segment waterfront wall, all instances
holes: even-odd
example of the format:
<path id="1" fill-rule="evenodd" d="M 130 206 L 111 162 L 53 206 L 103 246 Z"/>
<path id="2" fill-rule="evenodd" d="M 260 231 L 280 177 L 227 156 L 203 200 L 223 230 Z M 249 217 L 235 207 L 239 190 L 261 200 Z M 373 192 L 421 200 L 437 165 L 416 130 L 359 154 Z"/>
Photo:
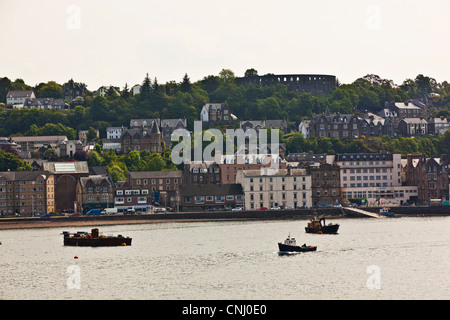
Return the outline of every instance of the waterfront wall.
<path id="1" fill-rule="evenodd" d="M 166 213 L 162 214 L 128 215 L 92 216 L 70 217 L 27 218 L 20 218 L 20 217 L 0 219 L 0 222 L 22 223 L 45 222 L 43 221 L 54 222 L 86 222 L 90 221 L 98 223 L 102 221 L 115 222 L 119 223 L 129 221 L 142 221 L 143 223 L 154 221 L 193 221 L 246 220 L 292 220 L 301 219 L 305 220 L 317 216 L 336 217 L 367 218 L 365 215 L 353 212 L 344 208 L 320 208 L 318 209 L 276 210 L 260 211 L 235 211 L 213 212 L 198 212 Z M 389 211 L 398 216 L 441 216 L 450 215 L 450 207 L 394 207 Z M 378 212 L 380 208 L 361 208 L 372 212 Z"/>

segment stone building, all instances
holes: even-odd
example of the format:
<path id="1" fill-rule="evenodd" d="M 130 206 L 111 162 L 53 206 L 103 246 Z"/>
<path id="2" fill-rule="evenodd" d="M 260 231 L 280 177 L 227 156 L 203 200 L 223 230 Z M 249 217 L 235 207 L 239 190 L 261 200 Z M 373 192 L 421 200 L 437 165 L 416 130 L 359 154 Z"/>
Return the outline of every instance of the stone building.
<path id="1" fill-rule="evenodd" d="M 80 177 L 77 183 L 76 192 L 76 197 L 78 205 L 79 211 L 85 213 L 92 209 L 102 209 L 114 206 L 113 199 L 114 185 L 112 180 L 110 176 L 104 175 L 90 175 L 86 177 Z"/>
<path id="2" fill-rule="evenodd" d="M 449 180 L 447 168 L 448 164 L 447 156 L 443 155 L 438 158 L 427 158 L 420 154 L 408 154 L 405 168 L 404 168 L 406 175 L 406 184 L 412 186 L 417 186 L 418 191 L 416 203 L 429 206 L 431 199 L 440 199 L 440 201 L 444 201 L 449 200 Z"/>
<path id="3" fill-rule="evenodd" d="M 266 175 L 264 170 L 239 170 L 235 181 L 242 185 L 245 195 L 245 210 L 255 210 L 261 208 L 275 208 L 280 207 L 287 208 L 312 207 L 311 196 L 311 176 L 306 169 L 291 169 L 288 165 L 287 169 L 280 169 L 275 173 L 268 170 L 267 168 Z"/>
<path id="4" fill-rule="evenodd" d="M 164 152 L 164 145 L 161 132 L 158 125 L 155 120 L 150 126 L 146 126 L 138 127 L 130 129 L 124 129 L 121 136 L 120 140 L 121 146 L 121 150 L 124 154 L 134 150 L 140 151 L 142 150 L 153 151 L 159 153 Z"/>
<path id="5" fill-rule="evenodd" d="M 330 207 L 342 204 L 343 200 L 341 193 L 340 180 L 340 167 L 336 164 L 329 164 L 325 162 L 321 162 L 320 164 L 308 166 L 311 174 L 311 179 L 312 203 L 313 207 L 317 206 L 322 207 Z"/>
<path id="6" fill-rule="evenodd" d="M 54 176 L 46 171 L 9 171 L 7 172 L 0 172 L 0 216 L 11 215 L 31 216 L 40 215 L 47 213 L 54 212 L 55 208 Z"/>

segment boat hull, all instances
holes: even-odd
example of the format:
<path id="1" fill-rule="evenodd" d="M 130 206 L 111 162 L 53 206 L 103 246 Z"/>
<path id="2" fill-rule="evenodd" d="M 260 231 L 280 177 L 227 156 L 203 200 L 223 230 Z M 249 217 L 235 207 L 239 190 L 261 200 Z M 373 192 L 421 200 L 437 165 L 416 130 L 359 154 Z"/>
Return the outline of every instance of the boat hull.
<path id="1" fill-rule="evenodd" d="M 303 252 L 316 251 L 318 247 L 314 246 L 308 246 L 304 247 L 298 246 L 286 245 L 282 243 L 278 243 L 279 251 L 286 252 Z"/>
<path id="2" fill-rule="evenodd" d="M 93 247 L 110 246 L 130 246 L 133 238 L 115 237 L 93 238 L 68 237 L 64 237 L 64 246 L 89 246 Z"/>
<path id="3" fill-rule="evenodd" d="M 307 233 L 313 233 L 332 234 L 337 234 L 339 227 L 338 223 L 333 225 L 331 225 L 323 226 L 319 228 L 315 228 L 305 227 L 306 234 Z"/>

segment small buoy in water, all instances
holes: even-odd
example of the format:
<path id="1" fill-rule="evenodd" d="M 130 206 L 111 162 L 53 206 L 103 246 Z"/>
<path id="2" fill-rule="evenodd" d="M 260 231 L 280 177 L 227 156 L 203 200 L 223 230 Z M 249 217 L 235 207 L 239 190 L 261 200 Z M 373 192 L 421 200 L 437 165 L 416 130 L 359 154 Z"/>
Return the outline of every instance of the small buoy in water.
<path id="1" fill-rule="evenodd" d="M 78 259 L 78 256 L 74 256 L 74 259 Z"/>
<path id="2" fill-rule="evenodd" d="M 120 245 L 125 246 L 126 246 L 126 243 L 123 243 Z"/>

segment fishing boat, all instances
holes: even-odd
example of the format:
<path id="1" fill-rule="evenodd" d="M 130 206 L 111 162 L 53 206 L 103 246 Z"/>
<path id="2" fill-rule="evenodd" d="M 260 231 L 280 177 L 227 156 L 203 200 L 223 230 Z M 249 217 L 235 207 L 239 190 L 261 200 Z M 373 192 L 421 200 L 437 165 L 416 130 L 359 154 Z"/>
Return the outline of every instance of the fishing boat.
<path id="1" fill-rule="evenodd" d="M 283 243 L 279 242 L 278 245 L 280 253 L 281 252 L 301 252 L 316 251 L 318 247 L 314 246 L 306 246 L 306 243 L 301 246 L 297 246 L 295 238 L 291 237 L 290 238 L 290 233 Z"/>
<path id="2" fill-rule="evenodd" d="M 331 223 L 327 225 L 325 221 L 325 218 L 319 218 L 321 219 L 314 218 L 309 222 L 305 228 L 306 233 L 330 234 L 337 234 L 339 228 L 339 224 L 335 224 Z"/>
<path id="3" fill-rule="evenodd" d="M 389 208 L 385 207 L 386 208 L 382 208 L 379 210 L 379 214 L 387 217 L 395 217 L 395 215 L 394 214 L 389 212 Z"/>
<path id="4" fill-rule="evenodd" d="M 121 236 L 123 235 L 113 236 L 106 236 L 99 233 L 99 229 L 95 228 L 91 230 L 91 233 L 85 232 L 70 233 L 66 231 L 62 232 L 64 239 L 64 246 L 90 246 L 94 247 L 107 246 L 130 246 L 133 238 L 125 237 Z"/>

